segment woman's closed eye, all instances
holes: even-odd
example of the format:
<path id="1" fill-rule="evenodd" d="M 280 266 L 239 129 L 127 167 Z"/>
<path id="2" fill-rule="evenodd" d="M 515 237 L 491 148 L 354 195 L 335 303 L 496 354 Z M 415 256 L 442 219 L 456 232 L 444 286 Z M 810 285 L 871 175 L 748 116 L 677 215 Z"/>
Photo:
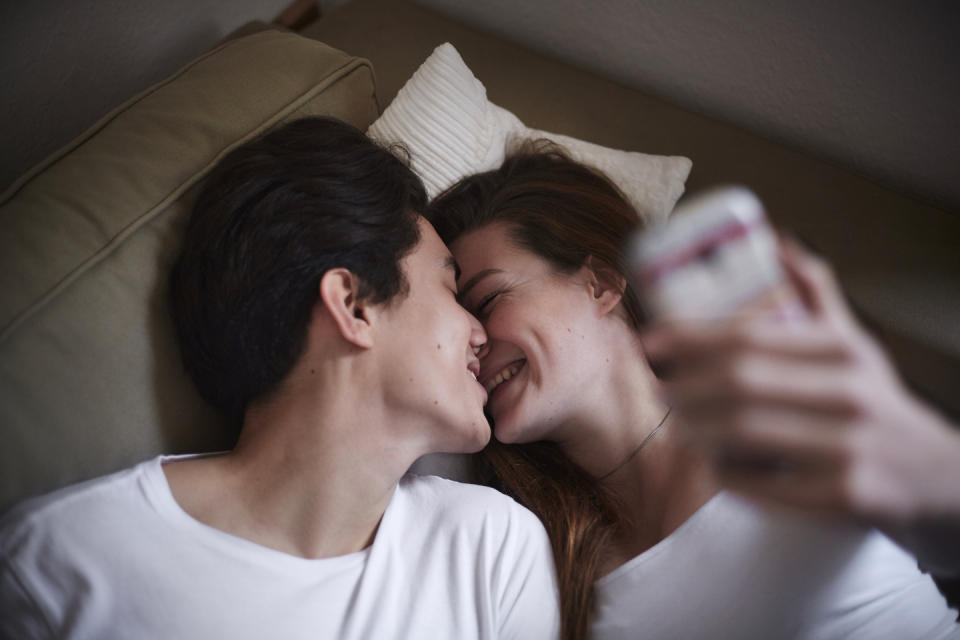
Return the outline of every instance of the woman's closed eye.
<path id="1" fill-rule="evenodd" d="M 491 305 L 503 292 L 500 290 L 495 290 L 483 298 L 475 310 L 475 314 L 478 318 L 485 317 L 491 309 Z"/>

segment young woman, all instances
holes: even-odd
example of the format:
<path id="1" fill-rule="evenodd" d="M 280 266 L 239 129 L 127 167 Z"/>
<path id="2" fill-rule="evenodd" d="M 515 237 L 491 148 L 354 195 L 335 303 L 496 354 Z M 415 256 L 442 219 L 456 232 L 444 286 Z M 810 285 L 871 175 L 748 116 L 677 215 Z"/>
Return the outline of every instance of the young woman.
<path id="1" fill-rule="evenodd" d="M 560 584 L 565 636 L 674 638 L 761 637 L 873 638 L 938 637 L 957 632 L 955 617 L 929 577 L 919 571 L 914 559 L 877 532 L 842 521 L 820 519 L 759 507 L 720 489 L 709 449 L 693 444 L 680 422 L 690 414 L 685 406 L 674 413 L 661 396 L 661 386 L 640 350 L 641 311 L 619 259 L 623 239 L 636 227 L 637 215 L 607 179 L 551 150 L 532 150 L 508 159 L 499 170 L 465 178 L 433 202 L 427 215 L 460 264 L 460 299 L 483 322 L 489 340 L 481 355 L 481 380 L 489 394 L 488 408 L 497 441 L 485 451 L 497 483 L 540 516 L 550 533 Z"/>

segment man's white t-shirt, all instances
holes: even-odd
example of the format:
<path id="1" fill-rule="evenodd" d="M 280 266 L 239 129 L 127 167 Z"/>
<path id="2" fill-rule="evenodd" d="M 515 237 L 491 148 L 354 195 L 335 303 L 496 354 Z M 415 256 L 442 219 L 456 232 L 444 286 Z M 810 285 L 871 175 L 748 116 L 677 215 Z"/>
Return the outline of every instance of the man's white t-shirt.
<path id="1" fill-rule="evenodd" d="M 668 537 L 596 582 L 597 609 L 592 631 L 597 640 L 626 638 L 704 640 L 723 638 L 753 639 L 886 640 L 960 637 L 955 615 L 928 575 L 921 573 L 914 558 L 877 531 L 765 509 L 723 491 L 709 501 Z"/>
<path id="2" fill-rule="evenodd" d="M 25 505 L 5 519 L 0 535 L 0 637 L 115 638 L 309 638 L 313 639 L 448 638 L 555 638 L 560 633 L 557 588 L 548 539 L 539 519 L 514 501 L 489 488 L 458 483 L 436 477 L 407 475 L 399 484 L 385 512 L 372 545 L 363 551 L 333 558 L 305 559 L 264 547 L 200 523 L 184 512 L 173 498 L 161 467 L 163 458 L 152 459 L 126 471 L 72 487 Z"/>

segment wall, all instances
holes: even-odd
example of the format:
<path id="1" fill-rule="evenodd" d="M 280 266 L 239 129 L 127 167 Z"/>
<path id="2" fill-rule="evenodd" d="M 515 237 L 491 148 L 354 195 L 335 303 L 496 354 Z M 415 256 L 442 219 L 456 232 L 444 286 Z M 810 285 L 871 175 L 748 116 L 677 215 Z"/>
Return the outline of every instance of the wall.
<path id="1" fill-rule="evenodd" d="M 521 0 L 417 0 L 463 21 L 609 76 L 692 109 L 714 115 L 834 161 L 850 169 L 960 212 L 960 138 L 956 125 L 960 109 L 960 3 L 944 1 L 900 2 L 892 0 L 805 0 L 683 0 Z"/>
<path id="2" fill-rule="evenodd" d="M 0 1 L 0 117 L 0 138 L 4 148 L 0 164 L 0 189 L 123 101 L 170 74 L 241 25 L 253 19 L 271 21 L 290 0 L 70 0 Z"/>
<path id="3" fill-rule="evenodd" d="M 644 89 L 683 106 L 717 116 L 823 157 L 960 213 L 960 142 L 956 122 L 960 106 L 960 3 L 942 0 L 900 2 L 893 0 L 797 1 L 777 0 L 643 0 L 417 0 L 464 21 Z M 72 0 L 0 2 L 0 136 L 4 151 L 0 164 L 0 188 L 125 99 L 176 70 L 236 27 L 252 19 L 270 20 L 289 0 Z M 320 0 L 323 6 L 342 4 L 344 0 Z"/>

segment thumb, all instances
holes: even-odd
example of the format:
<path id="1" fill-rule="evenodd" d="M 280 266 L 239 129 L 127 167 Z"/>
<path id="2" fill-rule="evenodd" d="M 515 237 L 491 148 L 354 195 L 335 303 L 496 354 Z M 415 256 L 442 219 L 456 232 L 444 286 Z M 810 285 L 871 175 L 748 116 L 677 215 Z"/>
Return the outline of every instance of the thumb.
<path id="1" fill-rule="evenodd" d="M 827 263 L 803 247 L 793 238 L 781 236 L 779 245 L 781 261 L 790 282 L 796 290 L 808 312 L 815 318 L 840 320 L 850 322 L 852 317 L 839 285 L 831 269 Z"/>

